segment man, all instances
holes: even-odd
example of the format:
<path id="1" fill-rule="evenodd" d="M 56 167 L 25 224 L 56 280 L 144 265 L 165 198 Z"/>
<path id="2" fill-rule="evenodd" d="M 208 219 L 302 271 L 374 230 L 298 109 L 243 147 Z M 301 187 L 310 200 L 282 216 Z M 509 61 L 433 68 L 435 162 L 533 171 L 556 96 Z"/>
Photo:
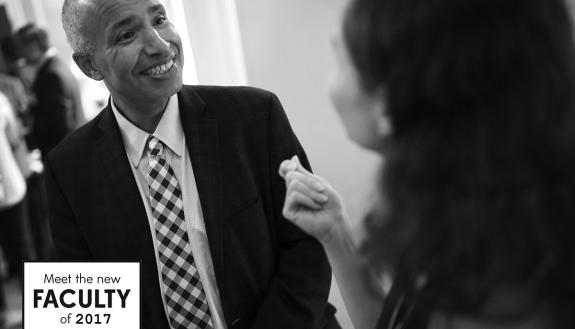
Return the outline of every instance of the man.
<path id="1" fill-rule="evenodd" d="M 74 51 L 74 60 L 86 75 L 96 80 L 103 80 L 112 95 L 108 106 L 93 120 L 69 136 L 49 154 L 46 163 L 51 225 L 55 247 L 65 259 L 120 260 L 142 260 L 142 325 L 146 328 L 340 328 L 327 301 L 331 275 L 325 255 L 318 243 L 283 218 L 281 214 L 285 187 L 276 170 L 284 157 L 296 154 L 308 165 L 304 152 L 292 131 L 277 98 L 269 92 L 250 88 L 182 86 L 183 53 L 180 39 L 159 0 L 65 0 L 62 23 Z"/>
<path id="2" fill-rule="evenodd" d="M 32 90 L 36 98 L 36 102 L 30 109 L 33 122 L 32 133 L 33 141 L 42 153 L 43 157 L 71 131 L 84 123 L 84 115 L 77 81 L 64 61 L 58 59 L 56 49 L 50 46 L 47 33 L 44 29 L 38 27 L 33 24 L 28 24 L 18 30 L 16 34 L 18 41 L 21 46 L 21 54 L 26 61 L 26 65 L 30 66 L 35 73 L 32 85 Z"/>

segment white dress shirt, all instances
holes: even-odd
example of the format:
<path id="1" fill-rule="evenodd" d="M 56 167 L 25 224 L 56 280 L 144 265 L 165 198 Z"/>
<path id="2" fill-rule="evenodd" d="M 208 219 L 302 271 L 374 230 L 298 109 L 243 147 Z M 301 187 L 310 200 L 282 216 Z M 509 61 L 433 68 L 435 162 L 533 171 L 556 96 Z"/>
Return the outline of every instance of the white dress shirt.
<path id="1" fill-rule="evenodd" d="M 177 95 L 173 95 L 169 100 L 162 117 L 153 135 L 165 144 L 163 152 L 166 159 L 172 168 L 182 190 L 182 195 L 185 221 L 193 255 L 207 299 L 211 314 L 214 329 L 226 329 L 222 308 L 206 231 L 196 183 L 190 159 L 180 118 L 179 105 Z M 167 312 L 158 251 L 155 237 L 154 220 L 150 204 L 147 174 L 148 169 L 147 142 L 149 134 L 136 126 L 125 118 L 116 107 L 112 98 L 111 103 L 113 112 L 120 128 L 126 151 L 132 165 L 132 171 L 136 180 L 147 215 L 151 233 L 154 238 L 154 248 L 162 298 L 167 317 Z"/>

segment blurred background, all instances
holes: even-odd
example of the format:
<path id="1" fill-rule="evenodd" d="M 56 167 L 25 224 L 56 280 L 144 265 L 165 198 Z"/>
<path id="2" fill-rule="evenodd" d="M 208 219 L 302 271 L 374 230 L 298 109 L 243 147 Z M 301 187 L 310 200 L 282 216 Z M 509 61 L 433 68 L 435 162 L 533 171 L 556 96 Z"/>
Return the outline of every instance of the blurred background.
<path id="1" fill-rule="evenodd" d="M 360 218 L 366 210 L 373 193 L 372 183 L 379 164 L 376 156 L 360 149 L 350 142 L 328 98 L 328 85 L 336 66 L 329 39 L 338 32 L 340 19 L 346 0 L 163 0 L 170 18 L 175 24 L 183 40 L 185 57 L 184 82 L 190 84 L 233 85 L 248 85 L 270 90 L 277 94 L 283 105 L 293 128 L 305 149 L 315 172 L 328 179 L 347 201 L 348 210 L 354 219 Z M 71 50 L 66 41 L 60 18 L 63 0 L 0 0 L 0 40 L 8 37 L 21 27 L 32 22 L 47 31 L 51 45 L 57 50 L 57 54 L 69 67 L 80 87 L 84 115 L 89 121 L 106 105 L 108 94 L 103 85 L 82 75 L 73 62 Z M 4 326 L 8 328 L 19 328 L 21 301 L 18 286 L 13 279 L 7 281 L 8 316 Z M 0 59 L 0 72 L 18 71 L 26 87 L 33 84 L 34 72 L 26 72 L 21 61 L 22 54 L 4 54 Z M 337 316 L 343 328 L 352 328 L 334 281 L 330 300 L 338 309 Z"/>

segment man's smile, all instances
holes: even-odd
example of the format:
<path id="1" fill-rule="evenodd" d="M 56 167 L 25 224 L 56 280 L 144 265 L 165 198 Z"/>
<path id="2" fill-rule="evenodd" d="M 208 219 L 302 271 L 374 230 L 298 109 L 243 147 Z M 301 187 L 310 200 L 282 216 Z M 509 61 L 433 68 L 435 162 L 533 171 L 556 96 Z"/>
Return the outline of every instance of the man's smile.
<path id="1" fill-rule="evenodd" d="M 161 75 L 165 73 L 166 73 L 172 69 L 174 65 L 174 60 L 172 59 L 171 58 L 168 62 L 161 64 L 153 66 L 143 71 L 142 70 L 142 74 L 147 75 Z"/>

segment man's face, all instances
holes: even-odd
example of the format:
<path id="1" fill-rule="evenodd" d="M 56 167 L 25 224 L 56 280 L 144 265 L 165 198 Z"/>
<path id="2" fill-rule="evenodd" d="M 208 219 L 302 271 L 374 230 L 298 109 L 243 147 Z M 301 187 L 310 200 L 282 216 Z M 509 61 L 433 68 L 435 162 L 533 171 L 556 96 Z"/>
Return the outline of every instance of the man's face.
<path id="1" fill-rule="evenodd" d="M 154 102 L 167 100 L 170 96 L 179 91 L 182 85 L 182 77 L 183 55 L 180 37 L 172 24 L 167 18 L 165 10 L 158 0 L 94 0 L 95 5 L 86 17 L 90 17 L 88 23 L 92 27 L 95 50 L 92 57 L 92 62 L 99 75 L 96 77 L 103 80 L 113 96 L 119 103 L 138 104 L 149 100 Z"/>

